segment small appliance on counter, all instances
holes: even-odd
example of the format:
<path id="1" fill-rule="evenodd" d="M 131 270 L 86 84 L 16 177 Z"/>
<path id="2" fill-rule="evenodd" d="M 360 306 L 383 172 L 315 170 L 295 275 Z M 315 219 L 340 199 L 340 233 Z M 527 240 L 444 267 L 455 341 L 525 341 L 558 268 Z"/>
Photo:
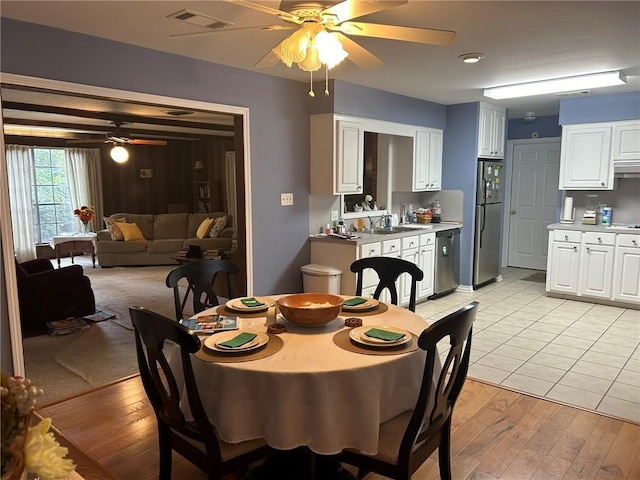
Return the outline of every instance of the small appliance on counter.
<path id="1" fill-rule="evenodd" d="M 589 225 L 597 225 L 598 196 L 599 195 L 587 195 L 587 202 L 584 213 L 582 219 L 582 224 Z"/>
<path id="2" fill-rule="evenodd" d="M 573 197 L 565 197 L 564 201 L 564 205 L 562 213 L 560 222 L 566 224 L 571 224 L 574 222 L 575 214 L 575 207 L 573 207 Z"/>

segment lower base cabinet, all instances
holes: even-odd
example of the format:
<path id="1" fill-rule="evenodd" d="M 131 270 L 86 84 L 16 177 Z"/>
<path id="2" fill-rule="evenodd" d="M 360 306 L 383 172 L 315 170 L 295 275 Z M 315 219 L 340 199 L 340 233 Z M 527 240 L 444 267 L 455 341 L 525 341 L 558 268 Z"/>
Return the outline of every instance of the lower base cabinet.
<path id="1" fill-rule="evenodd" d="M 358 245 L 353 242 L 343 242 L 311 241 L 311 263 L 330 266 L 342 270 L 341 287 L 341 293 L 345 295 L 355 295 L 356 277 L 350 270 L 351 263 L 357 259 L 378 256 L 387 256 L 405 259 L 418 265 L 424 273 L 424 278 L 417 286 L 417 301 L 424 300 L 433 294 L 435 258 L 435 232 L 418 235 L 414 235 Z M 411 277 L 407 274 L 403 274 L 396 284 L 400 305 L 408 306 L 411 289 Z M 372 296 L 378 283 L 378 278 L 375 272 L 369 269 L 364 272 L 362 296 Z M 379 299 L 388 303 L 390 298 L 386 290 Z"/>
<path id="2" fill-rule="evenodd" d="M 640 304 L 640 235 L 618 234 L 606 232 L 562 230 L 549 231 L 549 250 L 547 270 L 547 291 L 584 297 Z"/>

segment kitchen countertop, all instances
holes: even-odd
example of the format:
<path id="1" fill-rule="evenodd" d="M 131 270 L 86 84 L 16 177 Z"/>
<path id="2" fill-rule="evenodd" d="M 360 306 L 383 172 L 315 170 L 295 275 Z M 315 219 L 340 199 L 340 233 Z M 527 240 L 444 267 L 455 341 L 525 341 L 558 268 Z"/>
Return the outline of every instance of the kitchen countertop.
<path id="1" fill-rule="evenodd" d="M 320 234 L 310 235 L 310 239 L 314 241 L 333 242 L 341 243 L 348 242 L 358 244 L 365 244 L 406 237 L 428 233 L 462 228 L 462 223 L 452 222 L 444 222 L 436 224 L 427 224 L 431 226 L 422 228 L 416 227 L 409 231 L 398 232 L 389 234 L 378 234 L 362 232 L 355 233 L 360 238 L 350 239 L 345 239 L 333 236 L 328 236 L 324 234 Z"/>
<path id="2" fill-rule="evenodd" d="M 597 225 L 586 225 L 578 222 L 571 224 L 557 223 L 551 224 L 546 227 L 550 230 L 568 230 L 588 232 L 597 232 L 635 234 L 640 234 L 640 229 L 628 228 L 610 228 L 601 224 Z"/>

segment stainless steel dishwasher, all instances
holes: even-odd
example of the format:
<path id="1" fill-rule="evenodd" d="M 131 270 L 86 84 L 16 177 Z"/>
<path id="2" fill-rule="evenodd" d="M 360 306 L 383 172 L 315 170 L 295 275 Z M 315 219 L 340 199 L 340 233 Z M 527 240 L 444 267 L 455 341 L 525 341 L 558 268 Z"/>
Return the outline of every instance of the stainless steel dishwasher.
<path id="1" fill-rule="evenodd" d="M 436 232 L 436 239 L 434 293 L 430 298 L 438 297 L 454 291 L 459 285 L 459 261 L 460 228 L 455 228 Z"/>

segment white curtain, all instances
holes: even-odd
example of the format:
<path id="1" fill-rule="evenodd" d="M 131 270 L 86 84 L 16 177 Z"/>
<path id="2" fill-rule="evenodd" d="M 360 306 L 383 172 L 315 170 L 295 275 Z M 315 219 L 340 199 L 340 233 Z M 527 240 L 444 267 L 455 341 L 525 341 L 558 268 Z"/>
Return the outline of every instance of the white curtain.
<path id="1" fill-rule="evenodd" d="M 103 228 L 102 220 L 103 218 L 103 203 L 100 150 L 96 149 L 74 148 L 65 148 L 68 184 L 69 182 L 70 197 L 73 208 L 79 208 L 83 206 L 94 206 L 96 213 L 94 218 L 89 224 L 91 231 L 96 231 Z"/>
<path id="2" fill-rule="evenodd" d="M 34 160 L 34 151 L 32 147 L 13 145 L 6 145 L 6 151 L 7 171 L 8 177 L 12 224 L 15 255 L 19 262 L 36 259 L 36 242 L 33 224 L 33 201 L 31 179 Z"/>
<path id="3" fill-rule="evenodd" d="M 236 195 L 237 191 L 236 186 L 236 175 L 235 152 L 225 152 L 225 184 L 227 207 L 229 212 L 232 216 L 233 222 L 232 226 L 234 231 L 232 239 L 237 240 L 237 204 Z"/>

